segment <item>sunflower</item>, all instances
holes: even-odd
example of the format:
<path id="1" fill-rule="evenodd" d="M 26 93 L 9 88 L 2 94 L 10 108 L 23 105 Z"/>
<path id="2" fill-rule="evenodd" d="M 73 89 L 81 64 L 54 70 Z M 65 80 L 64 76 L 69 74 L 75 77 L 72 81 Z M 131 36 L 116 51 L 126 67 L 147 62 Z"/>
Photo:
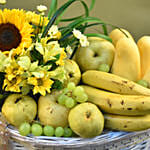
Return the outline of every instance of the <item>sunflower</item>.
<path id="1" fill-rule="evenodd" d="M 31 11 L 27 11 L 26 14 L 26 18 L 28 22 L 37 26 L 47 25 L 49 21 L 48 18 L 49 17 L 42 17 L 41 15 L 37 14 L 36 13 Z"/>
<path id="2" fill-rule="evenodd" d="M 26 19 L 26 15 L 24 11 L 23 10 L 15 9 L 10 10 L 8 9 L 7 9 L 2 10 L 4 11 L 0 10 L 0 50 L 6 54 L 8 54 L 11 49 L 15 49 L 14 52 L 15 54 L 19 55 L 24 49 L 29 47 L 31 45 L 32 41 L 31 37 L 32 35 L 33 29 L 31 25 L 30 25 Z"/>

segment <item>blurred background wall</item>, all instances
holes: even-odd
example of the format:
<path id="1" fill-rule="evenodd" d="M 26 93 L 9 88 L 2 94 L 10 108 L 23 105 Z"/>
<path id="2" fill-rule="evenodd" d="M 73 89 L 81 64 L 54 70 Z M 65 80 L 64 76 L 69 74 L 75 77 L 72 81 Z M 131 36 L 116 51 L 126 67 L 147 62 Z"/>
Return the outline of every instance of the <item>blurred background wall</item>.
<path id="1" fill-rule="evenodd" d="M 96 4 L 92 12 L 91 11 L 91 16 L 95 16 L 101 19 L 106 22 L 126 29 L 133 35 L 136 40 L 138 40 L 141 36 L 150 34 L 150 21 L 149 17 L 150 11 L 150 0 L 96 0 Z M 7 4 L 6 7 L 11 8 L 23 8 L 29 10 L 36 10 L 36 6 L 40 4 L 47 5 L 45 6 L 49 7 L 51 0 L 7 0 Z M 77 3 L 72 6 L 66 11 L 65 16 L 66 18 L 78 15 L 83 12 L 82 6 Z M 61 5 L 68 0 L 58 0 L 59 4 L 60 5 Z M 91 32 L 96 32 L 96 30 L 100 30 L 97 26 L 95 31 L 95 29 L 90 29 L 94 31 L 88 31 Z M 91 1 L 92 0 L 86 0 L 89 5 Z"/>

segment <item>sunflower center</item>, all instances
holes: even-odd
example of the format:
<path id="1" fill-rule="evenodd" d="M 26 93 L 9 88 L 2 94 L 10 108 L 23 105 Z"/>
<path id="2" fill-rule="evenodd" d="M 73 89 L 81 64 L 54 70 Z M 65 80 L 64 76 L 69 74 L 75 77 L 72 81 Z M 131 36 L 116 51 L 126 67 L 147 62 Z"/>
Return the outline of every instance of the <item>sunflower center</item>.
<path id="1" fill-rule="evenodd" d="M 16 28 L 16 26 L 10 23 L 3 23 L 1 24 L 0 25 L 0 50 L 3 51 L 7 51 L 12 49 L 13 48 L 17 48 L 21 42 L 21 40 L 22 38 L 18 28 Z"/>
<path id="2" fill-rule="evenodd" d="M 38 79 L 37 82 L 38 80 L 38 86 L 42 86 L 43 84 L 43 83 L 42 79 Z"/>

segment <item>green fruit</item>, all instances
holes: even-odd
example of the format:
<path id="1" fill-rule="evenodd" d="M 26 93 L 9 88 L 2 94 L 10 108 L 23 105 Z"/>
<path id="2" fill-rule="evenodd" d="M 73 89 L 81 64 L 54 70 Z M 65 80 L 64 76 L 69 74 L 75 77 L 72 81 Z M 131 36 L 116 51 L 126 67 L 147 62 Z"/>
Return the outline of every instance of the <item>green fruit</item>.
<path id="1" fill-rule="evenodd" d="M 41 125 L 39 124 L 33 124 L 31 128 L 31 131 L 34 136 L 41 136 L 43 132 L 43 129 Z"/>
<path id="2" fill-rule="evenodd" d="M 53 136 L 55 132 L 54 128 L 51 126 L 45 126 L 43 129 L 44 135 L 49 136 Z"/>
<path id="3" fill-rule="evenodd" d="M 73 91 L 73 96 L 78 96 L 83 94 L 84 93 L 84 89 L 80 86 L 77 86 Z"/>
<path id="4" fill-rule="evenodd" d="M 65 106 L 68 108 L 71 108 L 75 106 L 75 102 L 74 99 L 73 99 L 70 97 L 68 97 L 65 102 Z"/>
<path id="5" fill-rule="evenodd" d="M 84 72 L 88 70 L 98 70 L 100 64 L 107 64 L 111 67 L 113 62 L 115 49 L 112 43 L 108 41 L 101 38 L 95 37 L 89 37 L 88 39 L 89 43 L 90 43 L 88 47 L 79 47 L 79 48 L 76 53 L 76 61 L 78 64 L 82 72 Z"/>
<path id="6" fill-rule="evenodd" d="M 144 80 L 140 80 L 138 81 L 137 82 L 137 83 L 144 87 L 148 88 L 148 82 Z"/>
<path id="7" fill-rule="evenodd" d="M 66 71 L 66 77 L 67 79 L 65 83 L 66 85 L 70 82 L 74 82 L 76 86 L 80 81 L 81 77 L 81 73 L 79 67 L 75 61 L 68 59 L 67 60 L 66 58 L 64 67 Z"/>
<path id="8" fill-rule="evenodd" d="M 56 102 L 58 98 L 59 95 L 58 94 L 53 92 L 53 93 L 50 94 L 45 96 L 41 96 L 39 99 L 38 104 L 38 116 L 40 120 L 41 124 L 45 125 L 49 125 L 54 127 L 55 128 L 59 126 L 64 127 L 68 125 L 68 117 L 69 109 L 68 109 L 64 106 L 59 104 Z"/>
<path id="9" fill-rule="evenodd" d="M 30 134 L 31 127 L 29 123 L 22 123 L 19 128 L 19 133 L 23 136 L 28 136 L 26 135 Z"/>
<path id="10" fill-rule="evenodd" d="M 73 82 L 69 82 L 67 86 L 68 89 L 72 91 L 73 90 L 75 89 L 75 83 Z"/>
<path id="11" fill-rule="evenodd" d="M 100 71 L 107 72 L 107 74 L 110 70 L 110 68 L 108 64 L 101 64 L 98 69 Z"/>
<path id="12" fill-rule="evenodd" d="M 62 137 L 64 134 L 64 129 L 61 127 L 57 127 L 55 130 L 55 136 L 58 137 Z"/>
<path id="13" fill-rule="evenodd" d="M 64 129 L 64 137 L 71 137 L 72 135 L 73 134 L 71 129 L 66 127 Z"/>
<path id="14" fill-rule="evenodd" d="M 28 96 L 26 96 L 19 94 L 11 94 L 11 95 L 7 97 L 4 104 L 3 105 L 2 109 L 2 113 L 5 117 L 9 123 L 17 127 L 19 127 L 22 123 L 26 122 L 30 122 L 29 123 L 33 121 L 36 115 L 37 111 L 37 105 L 34 99 Z"/>
<path id="15" fill-rule="evenodd" d="M 100 111 L 96 105 L 89 103 L 84 103 L 80 104 L 75 107 L 70 111 L 69 116 L 68 118 L 70 127 L 73 131 L 74 132 L 78 135 L 85 138 L 88 138 L 100 135 L 102 133 L 104 126 L 104 119 L 103 115 Z"/>

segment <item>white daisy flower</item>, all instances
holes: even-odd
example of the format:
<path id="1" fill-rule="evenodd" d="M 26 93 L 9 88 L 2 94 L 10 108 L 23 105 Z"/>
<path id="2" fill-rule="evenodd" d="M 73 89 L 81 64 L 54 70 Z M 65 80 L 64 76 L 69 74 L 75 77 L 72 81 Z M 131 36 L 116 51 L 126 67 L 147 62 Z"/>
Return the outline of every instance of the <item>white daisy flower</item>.
<path id="1" fill-rule="evenodd" d="M 0 4 L 6 4 L 6 0 L 0 0 Z"/>
<path id="2" fill-rule="evenodd" d="M 86 47 L 89 46 L 89 43 L 86 36 L 83 35 L 80 39 L 80 43 L 82 47 Z"/>
<path id="3" fill-rule="evenodd" d="M 47 10 L 47 7 L 43 5 L 39 5 L 38 7 L 37 5 L 37 9 L 39 12 L 43 12 Z"/>
<path id="4" fill-rule="evenodd" d="M 80 43 L 82 47 L 86 47 L 89 46 L 89 43 L 86 36 L 82 34 L 79 30 L 74 29 L 73 31 L 73 35 L 78 39 L 79 39 Z"/>
<path id="5" fill-rule="evenodd" d="M 79 30 L 73 29 L 73 35 L 78 39 L 80 39 L 82 36 L 82 34 Z"/>

